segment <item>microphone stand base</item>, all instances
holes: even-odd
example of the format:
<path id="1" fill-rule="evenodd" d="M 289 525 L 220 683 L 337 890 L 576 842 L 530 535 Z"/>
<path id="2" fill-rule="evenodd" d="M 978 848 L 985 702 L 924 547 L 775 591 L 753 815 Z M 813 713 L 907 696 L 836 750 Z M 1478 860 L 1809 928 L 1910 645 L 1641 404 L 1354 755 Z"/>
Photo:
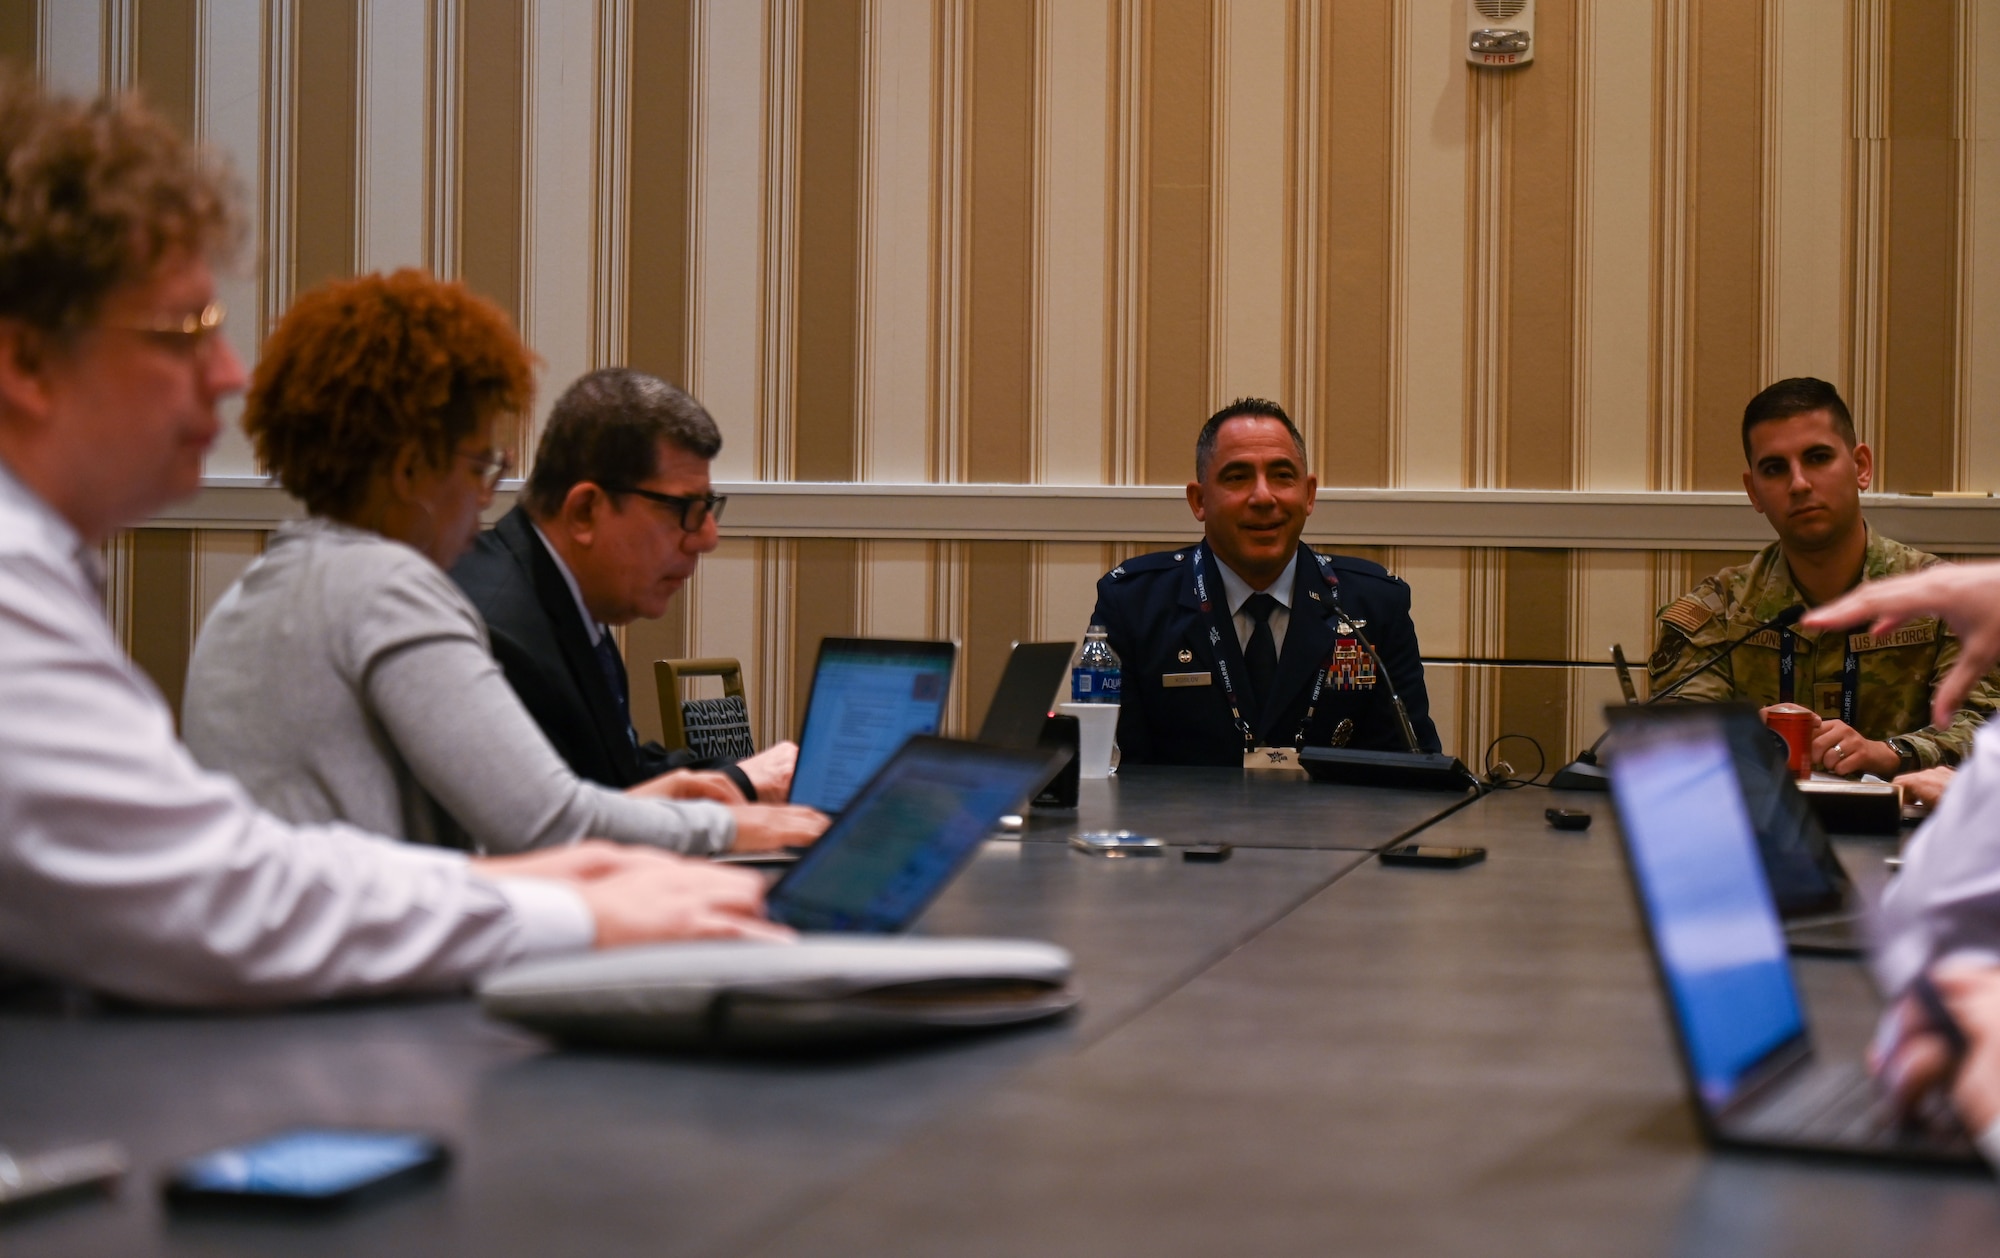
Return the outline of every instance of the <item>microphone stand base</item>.
<path id="1" fill-rule="evenodd" d="M 1601 765 L 1578 759 L 1558 770 L 1549 783 L 1550 789 L 1605 792 L 1609 790 L 1609 781 L 1606 769 Z"/>
<path id="2" fill-rule="evenodd" d="M 1305 747 L 1299 751 L 1300 765 L 1313 780 L 1353 785 L 1464 792 L 1478 785 L 1476 778 L 1458 758 L 1439 753 L 1376 751 L 1349 748 Z"/>

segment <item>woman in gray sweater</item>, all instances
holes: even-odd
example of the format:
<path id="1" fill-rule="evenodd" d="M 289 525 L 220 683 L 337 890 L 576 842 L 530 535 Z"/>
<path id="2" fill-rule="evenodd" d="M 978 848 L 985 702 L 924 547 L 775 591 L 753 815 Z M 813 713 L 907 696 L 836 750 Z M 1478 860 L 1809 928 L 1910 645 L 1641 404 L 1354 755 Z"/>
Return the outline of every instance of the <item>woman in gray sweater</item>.
<path id="1" fill-rule="evenodd" d="M 509 459 L 496 434 L 527 407 L 531 391 L 530 356 L 501 310 L 459 285 L 407 270 L 328 284 L 302 297 L 271 334 L 251 384 L 243 420 L 261 461 L 311 514 L 274 532 L 265 553 L 221 599 L 199 635 L 186 680 L 183 737 L 204 765 L 234 774 L 264 807 L 298 823 L 342 820 L 388 836 L 488 853 L 516 852 L 594 836 L 700 854 L 810 842 L 826 822 L 806 808 L 748 804 L 720 774 L 676 771 L 622 793 L 577 778 L 546 740 L 491 656 L 485 624 L 445 571 L 468 547 Z"/>

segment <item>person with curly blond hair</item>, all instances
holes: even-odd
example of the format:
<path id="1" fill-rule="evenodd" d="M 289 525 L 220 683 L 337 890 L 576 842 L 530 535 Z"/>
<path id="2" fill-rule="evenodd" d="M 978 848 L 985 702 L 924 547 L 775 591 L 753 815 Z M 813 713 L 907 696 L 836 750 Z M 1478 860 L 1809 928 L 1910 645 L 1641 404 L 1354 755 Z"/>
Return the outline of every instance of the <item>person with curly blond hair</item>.
<path id="1" fill-rule="evenodd" d="M 721 773 L 674 770 L 622 792 L 582 780 L 560 759 L 493 659 L 487 626 L 446 572 L 470 546 L 498 481 L 511 463 L 502 439 L 531 398 L 531 358 L 502 311 L 464 286 L 409 269 L 327 283 L 301 297 L 273 330 L 250 385 L 243 421 L 261 461 L 310 514 L 275 531 L 263 555 L 221 599 L 199 636 L 187 674 L 183 734 L 202 763 L 234 774 L 266 808 L 298 822 L 345 821 L 414 842 L 499 854 L 563 845 L 587 835 L 702 854 L 811 842 L 826 819 L 809 809 L 750 804 Z"/>
<path id="2" fill-rule="evenodd" d="M 785 937 L 762 916 L 762 884 L 754 875 L 647 850 L 593 842 L 522 856 L 483 859 L 397 842 L 343 823 L 295 825 L 261 808 L 228 776 L 202 769 L 179 740 L 161 694 L 121 649 L 105 617 L 101 547 L 114 534 L 198 489 L 204 455 L 220 430 L 219 404 L 245 387 L 244 367 L 225 338 L 211 263 L 227 263 L 240 234 L 229 182 L 171 129 L 133 100 L 68 100 L 0 72 L 0 714 L 0 969 L 163 1004 L 237 1005 L 462 988 L 481 974 L 525 958 L 578 949 L 696 937 Z M 467 405 L 526 392 L 517 369 Z M 286 683 L 256 697 L 256 707 L 282 704 L 294 688 Z M 454 449 L 481 441 L 477 416 Z"/>

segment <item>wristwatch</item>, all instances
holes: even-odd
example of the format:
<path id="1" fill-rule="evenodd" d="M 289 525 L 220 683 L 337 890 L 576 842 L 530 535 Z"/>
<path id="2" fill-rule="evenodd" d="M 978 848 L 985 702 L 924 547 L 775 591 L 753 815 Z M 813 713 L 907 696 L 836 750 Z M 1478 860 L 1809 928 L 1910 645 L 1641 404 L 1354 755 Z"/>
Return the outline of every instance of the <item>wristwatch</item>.
<path id="1" fill-rule="evenodd" d="M 1904 737 L 1896 736 L 1886 740 L 1890 749 L 1896 753 L 1899 762 L 1896 772 L 1898 776 L 1919 771 L 1922 767 L 1921 761 L 1914 747 Z"/>

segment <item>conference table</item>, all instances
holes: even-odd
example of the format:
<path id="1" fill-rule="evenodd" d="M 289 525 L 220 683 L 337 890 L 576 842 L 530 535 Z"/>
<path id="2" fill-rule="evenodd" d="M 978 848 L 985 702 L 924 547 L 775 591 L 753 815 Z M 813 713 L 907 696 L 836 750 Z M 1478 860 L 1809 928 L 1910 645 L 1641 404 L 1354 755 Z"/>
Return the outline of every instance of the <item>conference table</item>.
<path id="1" fill-rule="evenodd" d="M 2000 1250 L 2000 1191 L 1987 1176 L 1709 1152 L 1697 1139 L 1619 860 L 1609 798 L 1527 788 L 1474 797 L 1249 778 L 1236 770 L 1134 769 L 1084 787 L 1076 816 L 1032 816 L 1018 837 L 989 843 L 919 924 L 921 933 L 1049 938 L 1072 951 L 1084 1003 L 1060 1023 L 905 1050 L 811 1061 L 563 1050 L 449 999 L 220 1016 L 171 1015 L 71 1000 L 0 1003 L 0 1142 L 21 1153 L 106 1138 L 125 1145 L 134 1170 L 120 1195 L 0 1222 L 0 1254 L 956 1254 L 1962 1254 Z M 168 1215 L 154 1182 L 177 1158 L 303 1122 L 423 1128 L 445 1136 L 457 1155 L 445 1180 L 328 1220 Z M 1823 1052 L 1859 1053 L 1876 1011 L 1865 973 L 1855 960 L 1799 957 L 1795 965 Z M 1078 828 L 1153 832 L 1173 843 L 1234 842 L 1228 862 L 1091 857 L 1066 846 Z M 1408 836 L 1489 848 L 1486 862 L 1458 870 L 1384 867 L 1371 852 Z M 1864 887 L 1880 887 L 1887 840 L 1843 840 L 1840 855 Z M 1551 804 L 1589 810 L 1592 829 L 1561 833 L 1541 817 Z"/>

